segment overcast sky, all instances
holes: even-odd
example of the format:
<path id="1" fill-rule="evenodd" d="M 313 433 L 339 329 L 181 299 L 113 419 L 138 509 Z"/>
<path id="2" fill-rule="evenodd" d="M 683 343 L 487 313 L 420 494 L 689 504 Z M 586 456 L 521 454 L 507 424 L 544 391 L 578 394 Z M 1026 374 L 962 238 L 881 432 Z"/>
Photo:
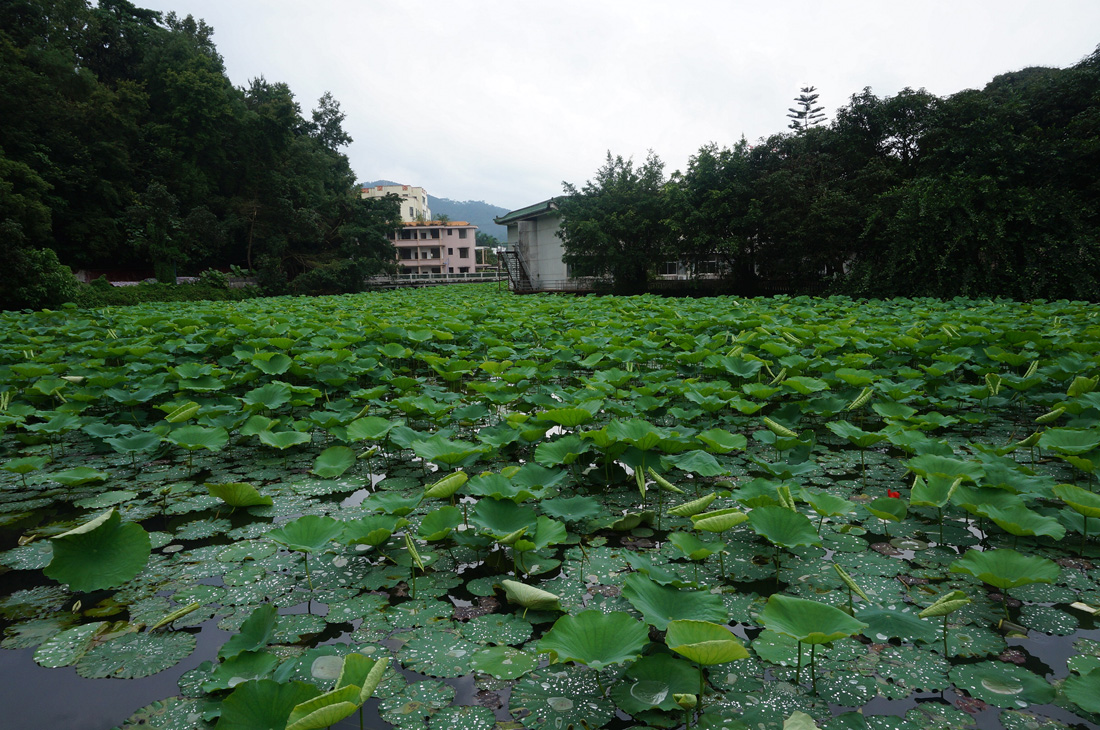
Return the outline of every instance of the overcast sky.
<path id="1" fill-rule="evenodd" d="M 650 148 L 665 162 L 667 172 L 686 168 L 688 160 L 705 142 L 732 145 L 743 135 L 751 142 L 787 129 L 787 112 L 802 86 L 815 85 L 829 117 L 865 86 L 882 98 L 912 86 L 943 97 L 967 88 L 980 88 L 997 74 L 1032 66 L 1068 67 L 1094 51 L 1100 41 L 1099 0 L 827 0 L 724 1 L 666 0 L 385 0 L 133 0 L 137 5 L 203 19 L 215 29 L 214 39 L 233 84 L 244 87 L 254 76 L 288 83 L 307 117 L 324 91 L 331 91 L 347 116 L 343 126 L 355 141 L 345 150 L 360 181 L 387 179 L 425 187 L 430 195 L 519 208 L 561 193 L 563 180 L 579 186 L 592 177 L 609 151 L 642 162 Z"/>

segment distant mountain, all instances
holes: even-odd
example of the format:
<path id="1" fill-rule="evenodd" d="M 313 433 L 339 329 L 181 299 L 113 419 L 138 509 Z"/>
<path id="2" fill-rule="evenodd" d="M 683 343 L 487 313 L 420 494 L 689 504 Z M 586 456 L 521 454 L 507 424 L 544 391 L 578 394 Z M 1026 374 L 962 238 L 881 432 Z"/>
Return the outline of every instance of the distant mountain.
<path id="1" fill-rule="evenodd" d="M 458 201 L 445 198 L 438 198 L 429 194 L 429 207 L 434 216 L 445 215 L 452 220 L 464 220 L 478 226 L 479 232 L 494 236 L 503 243 L 507 238 L 507 227 L 496 225 L 492 219 L 510 212 L 509 209 L 489 204 L 482 201 Z"/>
<path id="2" fill-rule="evenodd" d="M 493 236 L 502 242 L 506 241 L 507 231 L 505 227 L 496 225 L 493 221 L 493 217 L 499 217 L 511 211 L 507 208 L 492 205 L 482 201 L 459 201 L 428 195 L 430 209 L 435 216 L 446 215 L 451 220 L 464 220 L 478 226 L 480 232 Z M 376 180 L 360 183 L 361 187 L 368 187 L 380 185 L 388 185 L 407 184 L 386 180 Z"/>

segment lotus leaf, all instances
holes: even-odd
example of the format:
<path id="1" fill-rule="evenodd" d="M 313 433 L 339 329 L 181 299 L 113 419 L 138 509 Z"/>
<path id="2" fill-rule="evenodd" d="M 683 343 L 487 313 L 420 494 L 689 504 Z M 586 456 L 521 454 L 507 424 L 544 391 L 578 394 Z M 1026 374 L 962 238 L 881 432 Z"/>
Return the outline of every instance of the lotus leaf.
<path id="1" fill-rule="evenodd" d="M 310 434 L 295 430 L 279 431 L 274 431 L 266 430 L 258 434 L 260 442 L 266 445 L 280 450 L 284 450 L 302 444 L 309 443 L 312 439 Z"/>
<path id="2" fill-rule="evenodd" d="M 471 667 L 476 671 L 487 674 L 499 680 L 515 680 L 533 670 L 537 667 L 539 662 L 537 657 L 509 646 L 494 646 L 482 649 L 472 656 L 470 662 Z"/>
<path id="3" fill-rule="evenodd" d="M 53 558 L 44 571 L 46 575 L 70 586 L 72 590 L 85 592 L 99 589 L 116 587 L 136 576 L 144 568 L 151 552 L 151 542 L 148 534 L 140 525 L 122 521 L 115 509 L 111 509 L 84 525 L 52 538 Z"/>
<path id="4" fill-rule="evenodd" d="M 51 473 L 49 479 L 68 486 L 78 486 L 91 483 L 98 483 L 107 480 L 111 475 L 107 472 L 100 471 L 87 467 L 76 467 L 62 471 Z"/>
<path id="5" fill-rule="evenodd" d="M 223 660 L 229 660 L 246 651 L 254 651 L 265 648 L 273 639 L 278 619 L 278 613 L 276 607 L 269 603 L 264 603 L 254 609 L 242 625 L 239 633 L 232 636 L 218 651 L 218 657 Z"/>
<path id="6" fill-rule="evenodd" d="M 339 477 L 356 463 L 356 455 L 354 451 L 346 446 L 336 445 L 327 448 L 318 455 L 311 470 L 312 473 L 327 479 L 334 479 Z"/>
<path id="7" fill-rule="evenodd" d="M 443 540 L 450 534 L 452 530 L 463 522 L 462 512 L 459 508 L 448 505 L 435 510 L 424 517 L 418 529 L 418 536 L 429 542 Z"/>
<path id="8" fill-rule="evenodd" d="M 322 693 L 314 685 L 298 681 L 282 683 L 267 679 L 252 680 L 239 684 L 223 702 L 221 715 L 216 726 L 216 730 L 286 730 L 288 718 L 295 707 Z"/>
<path id="9" fill-rule="evenodd" d="M 522 606 L 526 609 L 533 609 L 541 611 L 548 610 L 562 611 L 558 596 L 550 592 L 511 580 L 502 580 L 501 584 L 505 591 L 508 601 Z"/>
<path id="10" fill-rule="evenodd" d="M 550 653 L 552 662 L 574 661 L 597 670 L 636 659 L 648 643 L 648 632 L 645 625 L 623 612 L 604 613 L 595 610 L 583 611 L 575 616 L 566 615 L 559 618 L 538 644 L 539 653 Z"/>
<path id="11" fill-rule="evenodd" d="M 642 614 L 646 621 L 660 631 L 666 630 L 670 621 L 684 619 L 714 622 L 726 621 L 727 613 L 720 597 L 709 592 L 682 590 L 673 587 L 660 585 L 639 573 L 632 573 L 626 580 L 621 594 Z"/>
<path id="12" fill-rule="evenodd" d="M 748 658 L 749 654 L 738 638 L 726 626 L 707 621 L 686 619 L 669 621 L 665 640 L 667 646 L 673 651 L 684 656 L 700 665 L 707 666 Z"/>
<path id="13" fill-rule="evenodd" d="M 692 517 L 701 513 L 706 510 L 717 497 L 716 493 L 712 492 L 697 499 L 686 502 L 668 510 L 668 514 L 675 516 L 686 517 Z"/>
<path id="14" fill-rule="evenodd" d="M 858 633 L 868 626 L 867 624 L 832 606 L 815 601 L 787 596 L 780 594 L 773 594 L 759 615 L 760 621 L 769 629 L 791 637 L 803 643 L 824 644 Z"/>
<path id="15" fill-rule="evenodd" d="M 330 517 L 314 515 L 306 515 L 267 532 L 265 536 L 291 550 L 308 553 L 326 549 L 332 541 L 338 538 L 343 530 L 342 523 Z"/>
<path id="16" fill-rule="evenodd" d="M 677 547 L 690 559 L 694 561 L 704 560 L 710 555 L 725 549 L 726 545 L 722 541 L 704 542 L 691 533 L 677 532 L 668 533 L 668 541 Z"/>
<path id="17" fill-rule="evenodd" d="M 206 487 L 211 495 L 220 499 L 228 505 L 235 508 L 265 505 L 269 506 L 273 504 L 271 497 L 262 495 L 251 484 L 236 482 L 231 483 L 213 484 L 207 483 Z"/>
<path id="18" fill-rule="evenodd" d="M 1094 668 L 1086 674 L 1074 674 L 1066 679 L 1063 689 L 1065 696 L 1084 711 L 1094 713 L 1100 713 L 1100 668 Z"/>
<path id="19" fill-rule="evenodd" d="M 950 567 L 951 572 L 965 573 L 971 575 L 985 583 L 1005 590 L 1037 582 L 1046 583 L 1053 582 L 1059 575 L 1059 568 L 1053 561 L 1036 556 L 1024 555 L 1012 549 L 998 549 L 983 551 L 971 549 L 966 552 L 963 557 L 953 562 Z"/>
<path id="20" fill-rule="evenodd" d="M 679 707 L 674 695 L 694 693 L 698 688 L 698 671 L 691 664 L 668 654 L 656 654 L 646 656 L 631 664 L 620 681 L 611 689 L 611 695 L 620 709 L 631 715 L 653 709 L 675 712 Z"/>
<path id="21" fill-rule="evenodd" d="M 126 633 L 98 644 L 87 651 L 76 663 L 76 672 L 84 678 L 103 678 L 130 679 L 150 676 L 170 668 L 190 655 L 196 646 L 196 637 L 188 632 Z"/>
<path id="22" fill-rule="evenodd" d="M 752 509 L 748 515 L 748 521 L 756 533 L 775 545 L 787 548 L 802 546 L 821 545 L 821 539 L 810 520 L 804 515 L 786 508 L 777 506 L 764 506 Z"/>
<path id="23" fill-rule="evenodd" d="M 729 470 L 720 465 L 713 455 L 697 449 L 679 454 L 673 454 L 664 458 L 677 468 L 687 472 L 706 477 L 710 477 L 728 474 Z"/>
<path id="24" fill-rule="evenodd" d="M 467 474 L 461 471 L 457 471 L 444 477 L 425 489 L 424 496 L 426 498 L 444 499 L 450 498 L 467 482 L 468 478 Z"/>
<path id="25" fill-rule="evenodd" d="M 948 675 L 956 686 L 967 691 L 972 696 L 998 707 L 1017 708 L 1029 703 L 1044 704 L 1054 700 L 1056 690 L 1045 679 L 1020 666 L 1004 662 L 984 662 L 984 663 L 955 666 Z"/>
<path id="26" fill-rule="evenodd" d="M 209 675 L 209 679 L 203 682 L 202 687 L 205 692 L 212 693 L 227 689 L 231 689 L 245 681 L 269 677 L 279 663 L 279 659 L 273 654 L 261 651 L 243 651 L 231 659 L 220 662 Z"/>
<path id="27" fill-rule="evenodd" d="M 718 533 L 723 532 L 748 520 L 750 516 L 734 508 L 720 510 L 692 515 L 691 520 L 695 529 Z"/>

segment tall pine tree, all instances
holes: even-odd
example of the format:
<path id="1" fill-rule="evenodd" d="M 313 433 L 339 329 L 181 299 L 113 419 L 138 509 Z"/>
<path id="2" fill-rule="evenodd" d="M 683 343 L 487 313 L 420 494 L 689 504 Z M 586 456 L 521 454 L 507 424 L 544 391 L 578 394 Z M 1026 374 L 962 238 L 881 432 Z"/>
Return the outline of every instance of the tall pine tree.
<path id="1" fill-rule="evenodd" d="M 800 94 L 795 100 L 799 106 L 790 109 L 787 116 L 792 119 L 788 127 L 798 133 L 803 133 L 811 127 L 824 122 L 823 106 L 814 106 L 819 96 L 814 86 L 800 88 Z"/>

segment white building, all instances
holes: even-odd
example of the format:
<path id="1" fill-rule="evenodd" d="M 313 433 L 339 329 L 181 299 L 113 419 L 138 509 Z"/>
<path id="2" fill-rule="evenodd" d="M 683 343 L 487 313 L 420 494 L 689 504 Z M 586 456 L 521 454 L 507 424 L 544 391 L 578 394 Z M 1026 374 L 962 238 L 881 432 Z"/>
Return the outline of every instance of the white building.
<path id="1" fill-rule="evenodd" d="M 401 198 L 401 206 L 400 213 L 402 222 L 431 221 L 432 217 L 428 202 L 428 197 L 424 188 L 416 186 L 402 185 L 377 185 L 363 188 L 361 194 L 363 198 L 377 198 L 392 194 L 396 195 Z"/>
<path id="2" fill-rule="evenodd" d="M 576 291 L 589 289 L 592 281 L 573 278 L 563 259 L 564 253 L 563 242 L 559 235 L 561 216 L 556 199 L 551 199 L 514 211 L 494 219 L 495 224 L 506 226 L 508 250 L 505 259 L 509 267 L 509 275 L 512 288 L 517 291 Z"/>

